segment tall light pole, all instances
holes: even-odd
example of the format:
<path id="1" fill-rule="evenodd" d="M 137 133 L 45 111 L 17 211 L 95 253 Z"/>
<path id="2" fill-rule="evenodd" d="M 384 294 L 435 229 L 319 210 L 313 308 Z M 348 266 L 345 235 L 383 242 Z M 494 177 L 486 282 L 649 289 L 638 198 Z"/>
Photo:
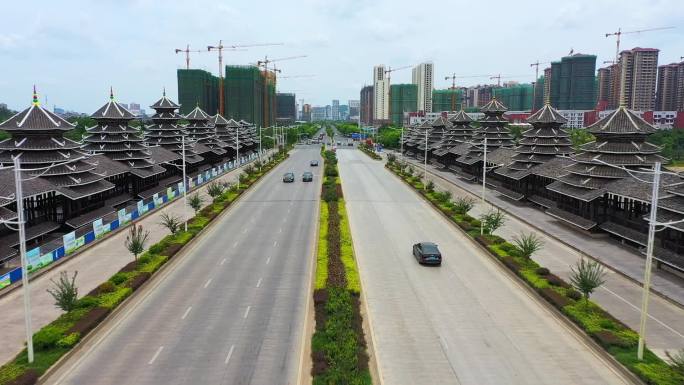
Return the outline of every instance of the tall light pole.
<path id="1" fill-rule="evenodd" d="M 648 305 L 650 289 L 651 277 L 653 258 L 653 253 L 656 221 L 657 219 L 657 210 L 661 168 L 661 162 L 655 162 L 652 190 L 651 209 L 649 219 L 649 224 L 644 280 L 642 298 L 641 311 L 638 346 L 638 360 L 643 360 L 646 326 L 648 314 Z"/>
<path id="2" fill-rule="evenodd" d="M 486 181 L 487 159 L 487 139 L 485 136 L 484 141 L 483 163 L 482 180 L 482 201 L 483 207 L 486 203 L 485 199 L 486 189 Z M 484 232 L 483 221 L 481 221 L 481 227 L 480 225 L 481 234 L 482 236 Z"/>
<path id="3" fill-rule="evenodd" d="M 425 132 L 425 141 L 424 162 L 424 178 L 423 189 L 426 190 L 427 180 L 427 163 L 428 143 L 428 129 L 426 129 Z"/>
<path id="4" fill-rule="evenodd" d="M 183 186 L 184 192 L 183 196 L 184 200 L 184 214 L 185 218 L 184 225 L 184 231 L 188 232 L 187 231 L 187 223 L 189 219 L 188 210 L 187 194 L 187 190 L 186 167 L 186 158 L 185 139 L 185 135 L 182 135 L 182 168 Z"/>
<path id="5" fill-rule="evenodd" d="M 22 281 L 24 297 L 25 325 L 28 357 L 28 362 L 31 363 L 34 361 L 34 356 L 32 336 L 31 313 L 30 291 L 28 275 L 28 263 L 26 253 L 25 223 L 24 219 L 23 196 L 22 183 L 19 155 L 13 158 L 15 182 L 16 191 L 15 196 L 17 209 L 20 256 L 22 268 Z"/>
<path id="6" fill-rule="evenodd" d="M 236 128 L 236 160 L 237 164 L 236 169 L 239 169 L 241 165 L 239 154 L 239 128 Z M 238 171 L 237 176 L 237 188 L 239 191 L 240 187 L 240 174 Z"/>

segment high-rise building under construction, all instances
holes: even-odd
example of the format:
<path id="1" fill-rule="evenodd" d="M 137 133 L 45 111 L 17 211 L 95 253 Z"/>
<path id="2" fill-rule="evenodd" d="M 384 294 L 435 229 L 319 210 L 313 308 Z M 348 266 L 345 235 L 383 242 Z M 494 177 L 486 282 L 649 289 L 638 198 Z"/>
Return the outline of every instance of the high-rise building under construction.
<path id="1" fill-rule="evenodd" d="M 398 126 L 403 124 L 403 120 L 404 112 L 413 112 L 417 111 L 418 101 L 418 86 L 415 84 L 394 84 L 390 86 L 390 117 L 391 123 Z"/>
<path id="2" fill-rule="evenodd" d="M 177 69 L 178 93 L 178 101 L 181 106 L 180 113 L 187 114 L 197 106 L 206 112 L 212 115 L 216 114 L 218 109 L 219 89 L 219 79 L 209 72 L 198 69 Z"/>
<path id="3" fill-rule="evenodd" d="M 544 73 L 545 81 L 544 86 L 545 90 L 544 95 L 550 102 L 553 107 L 563 110 L 593 110 L 596 104 L 596 81 L 595 77 L 596 65 L 596 55 L 574 54 L 574 55 L 563 57 L 560 62 L 552 62 L 550 69 L 546 69 Z"/>

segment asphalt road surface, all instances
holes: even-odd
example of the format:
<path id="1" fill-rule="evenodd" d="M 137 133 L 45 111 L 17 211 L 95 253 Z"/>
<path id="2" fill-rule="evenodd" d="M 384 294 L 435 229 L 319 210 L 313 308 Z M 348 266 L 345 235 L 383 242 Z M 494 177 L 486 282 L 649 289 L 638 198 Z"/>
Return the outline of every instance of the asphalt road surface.
<path id="1" fill-rule="evenodd" d="M 312 248 L 315 235 L 321 169 L 308 166 L 311 159 L 320 159 L 320 147 L 301 147 L 292 153 L 290 158 L 267 176 L 200 239 L 155 289 L 116 325 L 102 340 L 73 357 L 48 383 L 72 384 L 295 384 L 300 362 L 300 352 L 311 269 Z M 298 179 L 294 183 L 282 183 L 282 173 L 293 171 Z M 314 172 L 314 183 L 301 183 L 301 173 L 310 170 Z"/>
<path id="2" fill-rule="evenodd" d="M 384 384 L 452 384 L 485 385 L 512 384 L 599 385 L 628 383 L 550 312 L 531 296 L 496 263 L 398 179 L 385 170 L 382 162 L 372 160 L 360 151 L 341 148 L 338 153 L 340 171 L 358 263 L 369 310 L 369 317 L 380 373 Z M 434 241 L 440 246 L 444 259 L 441 267 L 425 267 L 417 264 L 411 253 L 412 244 L 421 241 Z"/>

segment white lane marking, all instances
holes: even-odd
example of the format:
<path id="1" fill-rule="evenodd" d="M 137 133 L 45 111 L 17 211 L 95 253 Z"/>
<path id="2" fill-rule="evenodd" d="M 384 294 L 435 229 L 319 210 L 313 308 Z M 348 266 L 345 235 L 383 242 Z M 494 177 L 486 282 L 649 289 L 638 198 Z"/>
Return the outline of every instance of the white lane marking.
<path id="1" fill-rule="evenodd" d="M 186 309 L 188 310 L 186 310 L 181 318 L 181 319 L 185 319 L 191 310 L 192 308 L 192 306 L 191 306 Z"/>
<path id="2" fill-rule="evenodd" d="M 648 313 L 648 317 L 652 319 L 665 328 L 675 334 L 682 338 L 684 338 L 683 334 L 675 330 L 674 329 L 658 319 L 649 314 Z M 616 293 L 605 287 L 601 287 L 619 299 L 627 304 L 634 309 L 640 312 L 640 308 L 639 308 L 631 303 L 627 300 Z"/>
<path id="3" fill-rule="evenodd" d="M 157 349 L 157 351 L 156 352 L 152 358 L 148 363 L 150 365 L 154 363 L 154 362 L 157 358 L 163 349 L 165 347 L 161 346 Z"/>
<path id="4" fill-rule="evenodd" d="M 273 247 L 276 247 L 277 245 L 277 241 L 274 241 Z"/>
<path id="5" fill-rule="evenodd" d="M 247 228 L 244 228 L 242 232 L 244 235 L 247 231 Z"/>
<path id="6" fill-rule="evenodd" d="M 233 247 L 234 248 L 236 248 L 238 244 L 238 242 L 234 242 Z"/>
<path id="7" fill-rule="evenodd" d="M 231 357 L 233 353 L 235 345 L 231 345 L 231 348 L 230 348 L 226 358 L 224 362 L 227 365 L 230 360 Z"/>
<path id="8" fill-rule="evenodd" d="M 212 280 L 212 278 L 211 278 L 205 283 L 204 288 L 207 288 L 211 282 Z"/>
<path id="9" fill-rule="evenodd" d="M 271 259 L 271 257 L 268 257 L 266 263 L 267 264 L 269 264 Z"/>
<path id="10" fill-rule="evenodd" d="M 258 283 L 257 281 L 256 287 L 258 288 L 260 287 L 262 282 L 262 278 L 259 278 Z"/>
<path id="11" fill-rule="evenodd" d="M 278 233 L 282 233 L 282 228 L 279 228 Z"/>
<path id="12" fill-rule="evenodd" d="M 251 308 L 251 306 L 248 306 L 246 309 L 246 310 L 243 317 L 244 318 L 246 319 L 248 315 Z"/>
<path id="13" fill-rule="evenodd" d="M 226 262 L 226 258 L 224 258 L 220 263 L 220 265 L 222 265 Z"/>

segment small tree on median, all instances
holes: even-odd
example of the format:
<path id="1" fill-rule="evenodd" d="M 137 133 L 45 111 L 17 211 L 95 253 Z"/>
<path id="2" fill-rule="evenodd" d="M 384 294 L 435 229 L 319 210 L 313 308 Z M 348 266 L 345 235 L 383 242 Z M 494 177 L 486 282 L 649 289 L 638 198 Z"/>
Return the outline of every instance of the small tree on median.
<path id="1" fill-rule="evenodd" d="M 532 233 L 526 234 L 522 232 L 519 236 L 515 236 L 513 239 L 518 251 L 523 258 L 529 258 L 535 253 L 543 248 L 543 241 L 536 234 Z"/>
<path id="2" fill-rule="evenodd" d="M 132 225 L 129 230 L 129 234 L 127 236 L 125 241 L 125 245 L 129 252 L 134 255 L 134 258 L 137 262 L 137 256 L 143 252 L 145 248 L 146 243 L 150 233 L 149 230 L 144 230 L 142 225 Z"/>
<path id="3" fill-rule="evenodd" d="M 168 229 L 172 234 L 176 234 L 180 229 L 182 222 L 181 217 L 164 212 L 160 216 L 160 224 Z"/>
<path id="4" fill-rule="evenodd" d="M 66 312 L 73 310 L 76 306 L 78 294 L 78 290 L 75 284 L 75 280 L 79 271 L 75 271 L 70 279 L 66 271 L 62 271 L 57 282 L 52 279 L 49 280 L 54 284 L 54 288 L 48 288 L 47 292 L 54 298 L 56 307 Z"/>
<path id="5" fill-rule="evenodd" d="M 216 201 L 224 192 L 226 188 L 225 184 L 218 182 L 213 182 L 208 185 L 207 190 L 208 195 L 210 195 L 213 201 Z"/>
<path id="6" fill-rule="evenodd" d="M 194 210 L 195 214 L 196 215 L 202 207 L 203 201 L 202 197 L 198 194 L 200 193 L 195 193 L 188 198 L 188 205 Z"/>
<path id="7" fill-rule="evenodd" d="M 454 211 L 459 214 L 465 214 L 471 210 L 474 206 L 475 202 L 472 198 L 468 197 L 457 197 L 454 201 L 453 203 Z"/>
<path id="8" fill-rule="evenodd" d="M 605 283 L 605 270 L 603 266 L 596 262 L 582 258 L 576 265 L 571 267 L 570 281 L 575 288 L 583 294 L 586 303 L 588 302 L 589 298 L 593 291 Z"/>
<path id="9" fill-rule="evenodd" d="M 497 209 L 498 210 L 491 210 L 487 213 L 481 216 L 480 218 L 484 232 L 492 234 L 498 229 L 502 227 L 506 221 L 506 217 L 504 213 Z"/>

